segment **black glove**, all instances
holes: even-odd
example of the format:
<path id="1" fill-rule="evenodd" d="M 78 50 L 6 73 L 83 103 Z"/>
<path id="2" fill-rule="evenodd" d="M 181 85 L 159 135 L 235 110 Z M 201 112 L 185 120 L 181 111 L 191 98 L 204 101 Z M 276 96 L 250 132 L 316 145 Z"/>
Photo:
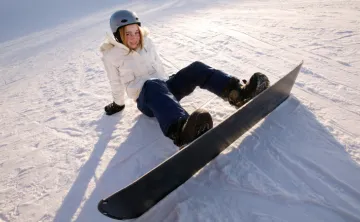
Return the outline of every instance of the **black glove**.
<path id="1" fill-rule="evenodd" d="M 115 104 L 117 103 L 113 102 L 108 105 L 104 107 L 104 109 L 106 113 L 106 115 L 111 115 L 116 113 L 119 112 L 125 108 L 125 105 L 120 105 L 122 106 Z"/>

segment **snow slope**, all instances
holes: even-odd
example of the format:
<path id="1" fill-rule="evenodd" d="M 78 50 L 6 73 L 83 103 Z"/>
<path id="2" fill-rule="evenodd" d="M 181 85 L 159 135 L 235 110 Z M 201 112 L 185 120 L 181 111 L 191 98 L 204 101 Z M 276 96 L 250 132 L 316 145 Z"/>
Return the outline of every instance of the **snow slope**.
<path id="1" fill-rule="evenodd" d="M 116 8 L 128 8 L 137 12 L 151 32 L 169 75 L 197 59 L 240 78 L 247 78 L 256 71 L 265 72 L 273 83 L 301 61 L 305 61 L 291 98 L 238 140 L 182 186 L 141 217 L 133 221 L 254 221 L 258 222 L 277 221 L 360 221 L 360 92 L 359 88 L 360 54 L 360 1 L 306 1 L 302 0 L 282 1 L 260 0 L 256 1 L 172 0 L 140 1 L 118 4 L 109 2 L 103 7 L 89 10 L 87 16 L 75 13 L 67 23 L 55 26 L 45 25 L 36 32 L 0 43 L 0 118 L 1 122 L 0 137 L 0 222 L 47 221 L 112 221 L 96 211 L 98 201 L 135 180 L 176 152 L 177 148 L 161 133 L 157 121 L 141 114 L 131 100 L 127 100 L 124 112 L 111 116 L 104 115 L 102 107 L 111 101 L 111 94 L 98 49 L 108 28 L 108 18 Z M 190 112 L 202 105 L 211 111 L 216 126 L 236 109 L 207 92 L 199 89 L 180 103 Z M 55 13 L 49 20 L 61 21 Z M 1 40 L 11 36 L 1 32 Z"/>

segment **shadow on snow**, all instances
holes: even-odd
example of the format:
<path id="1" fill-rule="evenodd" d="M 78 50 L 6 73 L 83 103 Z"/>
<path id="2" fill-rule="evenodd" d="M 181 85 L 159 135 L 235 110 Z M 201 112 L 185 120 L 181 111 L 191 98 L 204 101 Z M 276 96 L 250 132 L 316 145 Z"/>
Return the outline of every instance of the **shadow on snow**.
<path id="1" fill-rule="evenodd" d="M 189 220 L 189 211 L 186 219 L 182 218 L 181 209 L 177 206 L 188 199 L 194 200 L 208 196 L 216 190 L 216 196 L 211 198 L 221 198 L 223 190 L 231 190 L 236 193 L 231 199 L 237 204 L 222 206 L 216 211 L 227 208 L 239 213 L 248 209 L 249 202 L 262 200 L 265 205 L 256 210 L 266 212 L 266 208 L 274 208 L 269 214 L 277 215 L 277 218 L 288 219 L 287 214 L 283 209 L 293 202 L 293 211 L 301 213 L 305 210 L 310 210 L 309 214 L 319 219 L 339 218 L 345 221 L 355 221 L 360 220 L 360 215 L 357 210 L 360 206 L 360 193 L 357 189 L 360 185 L 360 167 L 351 158 L 345 149 L 305 106 L 300 103 L 296 98 L 291 97 L 263 120 L 260 125 L 243 136 L 239 145 L 237 141 L 191 179 L 135 221 L 184 221 Z M 140 115 L 126 140 L 119 147 L 104 173 L 96 182 L 96 186 L 89 198 L 81 206 L 87 186 L 92 178 L 114 130 L 116 121 L 104 116 L 99 120 L 97 129 L 101 134 L 92 154 L 86 164 L 82 167 L 78 176 L 58 211 L 54 221 L 70 221 L 79 209 L 80 213 L 75 221 L 113 221 L 97 212 L 97 206 L 98 202 L 112 193 L 128 185 L 156 166 L 174 153 L 178 149 L 168 139 L 163 136 L 156 121 L 147 117 Z M 251 182 L 252 175 L 262 175 L 263 179 L 255 182 L 262 187 L 269 187 L 260 191 Z M 238 198 L 246 194 L 252 196 L 247 200 Z M 211 180 L 210 174 L 217 175 L 218 180 Z M 195 215 L 197 209 L 190 209 Z M 217 215 L 220 219 L 215 221 L 221 221 L 221 215 Z M 266 207 L 267 201 L 271 206 Z"/>

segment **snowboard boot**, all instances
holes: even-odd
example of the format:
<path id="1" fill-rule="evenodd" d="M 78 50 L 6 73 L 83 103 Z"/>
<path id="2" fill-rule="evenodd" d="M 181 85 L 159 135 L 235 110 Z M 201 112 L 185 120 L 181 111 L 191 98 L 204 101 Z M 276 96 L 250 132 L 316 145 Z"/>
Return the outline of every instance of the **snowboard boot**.
<path id="1" fill-rule="evenodd" d="M 267 77 L 267 76 L 261 73 L 258 72 L 254 74 L 251 77 L 249 81 L 243 80 L 244 85 L 242 85 L 238 79 L 234 77 L 230 80 L 229 86 L 225 89 L 223 98 L 228 101 L 232 105 L 238 108 L 239 108 L 245 104 L 253 98 L 269 87 L 270 83 L 270 82 Z"/>
<path id="2" fill-rule="evenodd" d="M 106 113 L 106 115 L 111 115 L 116 113 L 124 109 L 125 107 L 125 105 L 119 106 L 121 105 L 119 105 L 114 102 L 111 103 L 104 107 L 104 109 Z"/>
<path id="3" fill-rule="evenodd" d="M 192 113 L 187 119 L 181 119 L 175 124 L 171 126 L 169 131 L 171 131 L 169 137 L 173 140 L 174 144 L 178 146 L 182 149 L 186 145 L 190 143 L 212 128 L 213 124 L 212 118 L 209 112 L 203 109 L 198 109 Z"/>

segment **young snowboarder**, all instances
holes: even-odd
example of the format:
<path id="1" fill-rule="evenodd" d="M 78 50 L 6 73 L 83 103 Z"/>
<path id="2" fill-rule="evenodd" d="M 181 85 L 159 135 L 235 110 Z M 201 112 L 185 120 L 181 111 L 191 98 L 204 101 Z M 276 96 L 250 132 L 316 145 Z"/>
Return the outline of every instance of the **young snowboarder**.
<path id="1" fill-rule="evenodd" d="M 253 74 L 249 81 L 244 81 L 245 85 L 241 84 L 237 78 L 197 61 L 182 69 L 169 78 L 166 74 L 153 42 L 148 35 L 148 31 L 141 27 L 141 22 L 135 13 L 127 10 L 118 10 L 110 17 L 110 26 L 114 37 L 107 35 L 107 42 L 102 45 L 100 49 L 103 54 L 102 58 L 112 90 L 113 102 L 104 107 L 106 114 L 111 115 L 125 109 L 124 99 L 125 93 L 136 102 L 139 110 L 148 117 L 156 117 L 165 136 L 169 137 L 176 145 L 180 147 L 191 142 L 213 127 L 212 118 L 208 111 L 199 108 L 190 115 L 183 109 L 179 102 L 183 98 L 192 93 L 197 86 L 213 93 L 239 108 L 269 86 L 269 80 L 264 74 L 258 73 Z"/>

